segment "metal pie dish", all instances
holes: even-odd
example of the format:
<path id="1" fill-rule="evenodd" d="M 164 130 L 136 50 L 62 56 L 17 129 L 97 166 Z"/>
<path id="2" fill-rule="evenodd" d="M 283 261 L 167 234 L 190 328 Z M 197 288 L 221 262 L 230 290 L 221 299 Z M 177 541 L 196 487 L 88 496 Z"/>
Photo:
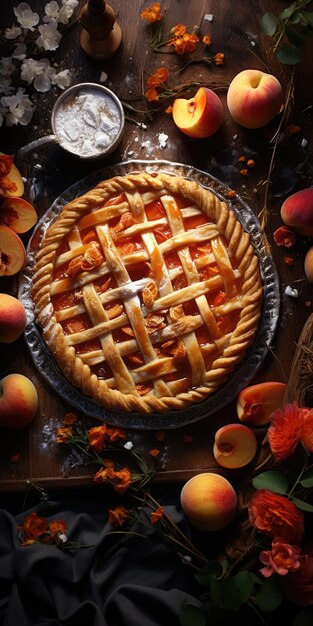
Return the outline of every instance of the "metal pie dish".
<path id="1" fill-rule="evenodd" d="M 231 201 L 231 205 L 243 227 L 250 235 L 252 243 L 259 258 L 261 272 L 264 288 L 262 314 L 257 333 L 253 343 L 247 351 L 245 356 L 239 365 L 229 376 L 226 382 L 204 400 L 181 410 L 175 410 L 162 413 L 147 413 L 123 412 L 106 408 L 84 394 L 66 379 L 46 346 L 41 330 L 36 322 L 31 294 L 32 272 L 35 260 L 36 247 L 35 243 L 40 235 L 47 229 L 67 203 L 85 193 L 101 181 L 116 176 L 123 176 L 140 171 L 159 172 L 185 177 L 194 180 L 217 195 L 220 199 L 229 203 L 226 197 L 227 189 L 221 182 L 207 173 L 186 165 L 164 161 L 128 161 L 104 168 L 95 172 L 66 189 L 53 203 L 37 224 L 28 245 L 28 263 L 20 279 L 19 296 L 27 311 L 27 321 L 25 331 L 25 339 L 34 363 L 43 377 L 59 396 L 81 413 L 111 425 L 131 429 L 157 430 L 162 429 L 173 429 L 194 423 L 217 412 L 234 399 L 243 388 L 249 384 L 262 364 L 267 354 L 276 330 L 280 309 L 280 295 L 278 275 L 272 257 L 267 251 L 258 220 L 254 213 L 238 196 Z"/>

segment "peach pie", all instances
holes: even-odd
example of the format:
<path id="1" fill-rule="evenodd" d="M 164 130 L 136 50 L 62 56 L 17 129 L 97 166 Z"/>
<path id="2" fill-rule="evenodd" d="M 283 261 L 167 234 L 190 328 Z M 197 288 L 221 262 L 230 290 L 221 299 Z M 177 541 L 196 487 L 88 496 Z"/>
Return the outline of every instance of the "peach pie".
<path id="1" fill-rule="evenodd" d="M 120 410 L 150 413 L 184 409 L 191 404 L 203 401 L 227 380 L 253 342 L 256 335 L 261 315 L 263 288 L 258 257 L 250 240 L 232 208 L 198 183 L 175 175 L 143 172 L 105 180 L 91 190 L 64 206 L 56 219 L 43 235 L 35 262 L 32 290 L 36 318 L 42 330 L 44 339 L 55 360 L 72 385 L 104 407 Z"/>

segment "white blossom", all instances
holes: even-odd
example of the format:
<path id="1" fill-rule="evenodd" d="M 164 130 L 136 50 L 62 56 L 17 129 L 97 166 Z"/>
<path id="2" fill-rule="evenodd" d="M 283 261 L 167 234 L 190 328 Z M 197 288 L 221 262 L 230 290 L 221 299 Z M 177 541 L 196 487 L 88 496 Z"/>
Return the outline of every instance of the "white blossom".
<path id="1" fill-rule="evenodd" d="M 26 44 L 22 43 L 18 43 L 15 47 L 15 48 L 12 54 L 12 58 L 15 58 L 19 60 L 22 60 L 26 58 L 26 54 L 27 50 Z"/>
<path id="2" fill-rule="evenodd" d="M 32 104 L 28 96 L 22 88 L 19 88 L 15 95 L 7 96 L 3 96 L 1 99 L 1 104 L 3 107 L 7 107 L 8 110 L 5 116 L 6 120 L 8 126 L 17 125 L 18 123 L 22 125 L 27 125 L 31 121 L 33 113 L 33 109 Z"/>
<path id="3" fill-rule="evenodd" d="M 5 38 L 9 40 L 13 40 L 17 38 L 22 33 L 22 29 L 19 27 L 14 25 L 10 28 L 5 29 L 5 33 L 4 34 Z"/>
<path id="4" fill-rule="evenodd" d="M 12 57 L 2 57 L 0 60 L 0 76 L 10 76 L 14 72 L 16 68 L 13 62 L 12 61 Z"/>
<path id="5" fill-rule="evenodd" d="M 59 12 L 59 7 L 58 2 L 55 1 L 57 0 L 52 0 L 52 1 L 46 4 L 44 8 L 47 17 L 45 17 L 44 16 L 43 21 L 47 21 L 47 18 L 54 18 L 58 20 Z"/>
<path id="6" fill-rule="evenodd" d="M 78 0 L 63 0 L 62 2 L 62 6 L 60 10 L 58 20 L 63 24 L 68 24 L 69 21 L 72 15 L 74 10 L 78 4 Z"/>
<path id="7" fill-rule="evenodd" d="M 39 26 L 38 29 L 41 35 L 36 39 L 36 44 L 39 48 L 43 48 L 45 50 L 56 50 L 59 44 L 62 37 L 61 33 L 57 29 L 57 21 L 51 17 L 47 23 Z"/>
<path id="8" fill-rule="evenodd" d="M 29 4 L 23 2 L 18 5 L 19 6 L 12 8 L 19 24 L 25 29 L 32 31 L 34 31 L 34 27 L 39 23 L 39 15 L 33 12 Z"/>
<path id="9" fill-rule="evenodd" d="M 51 79 L 52 84 L 56 84 L 60 89 L 64 89 L 70 85 L 71 83 L 71 74 L 69 70 L 64 70 L 54 75 Z"/>

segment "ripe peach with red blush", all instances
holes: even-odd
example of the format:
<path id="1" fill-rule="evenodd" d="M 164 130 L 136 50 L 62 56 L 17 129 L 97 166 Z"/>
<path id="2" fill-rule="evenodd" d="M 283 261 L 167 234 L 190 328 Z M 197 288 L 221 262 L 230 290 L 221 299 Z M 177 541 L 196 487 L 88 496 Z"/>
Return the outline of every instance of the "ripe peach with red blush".
<path id="1" fill-rule="evenodd" d="M 283 103 L 283 90 L 281 85 L 277 78 L 273 75 L 256 69 L 245 69 L 234 76 L 229 86 L 227 94 L 227 105 L 231 116 L 238 124 L 246 128 L 255 129 L 263 127 L 269 123 L 279 112 Z"/>
<path id="2" fill-rule="evenodd" d="M 313 283 L 313 247 L 311 247 L 307 252 L 304 261 L 304 268 L 306 276 L 309 281 L 309 282 Z"/>
<path id="3" fill-rule="evenodd" d="M 20 428 L 26 426 L 34 419 L 38 406 L 38 396 L 35 386 L 29 378 L 19 373 L 15 373 L 5 376 L 0 382 L 0 425 L 9 428 Z"/>
<path id="4" fill-rule="evenodd" d="M 26 261 L 26 251 L 23 243 L 19 236 L 10 228 L 4 225 L 0 224 L 0 276 L 7 276 L 14 275 L 22 269 Z"/>
<path id="5" fill-rule="evenodd" d="M 206 472 L 192 477 L 186 482 L 181 491 L 180 500 L 183 511 L 192 526 L 197 529 L 205 531 L 217 531 L 223 529 L 232 521 L 236 514 L 237 510 L 237 495 L 233 487 L 229 481 L 221 475 L 209 472 Z"/>
<path id="6" fill-rule="evenodd" d="M 24 199 L 11 197 L 0 200 L 0 224 L 3 224 L 11 228 L 15 233 L 25 233 L 35 225 L 37 221 L 37 213 L 32 205 Z"/>
<path id="7" fill-rule="evenodd" d="M 237 400 L 237 413 L 238 417 L 241 422 L 246 422 L 255 426 L 262 426 L 270 423 L 270 416 L 273 411 L 282 407 L 286 389 L 285 383 L 271 381 L 257 384 L 246 387 L 239 394 Z"/>
<path id="8" fill-rule="evenodd" d="M 11 343 L 18 339 L 22 334 L 25 328 L 26 322 L 26 310 L 22 303 L 16 298 L 8 294 L 0 293 L 0 343 Z"/>
<path id="9" fill-rule="evenodd" d="M 313 237 L 313 187 L 307 188 L 290 195 L 284 201 L 280 210 L 282 221 L 300 235 L 307 237 Z"/>
<path id="10" fill-rule="evenodd" d="M 253 459 L 257 451 L 257 439 L 254 432 L 248 427 L 242 424 L 233 423 L 223 426 L 216 431 L 214 439 L 213 450 L 213 454 L 216 461 L 222 467 L 230 469 L 235 469 L 243 467 L 250 463 Z"/>
<path id="11" fill-rule="evenodd" d="M 188 136 L 194 138 L 207 138 L 215 134 L 222 124 L 223 118 L 223 107 L 220 99 L 214 91 L 205 87 L 199 88 L 194 97 L 189 99 L 179 98 L 175 99 L 173 103 L 172 114 L 174 122 L 181 131 Z"/>

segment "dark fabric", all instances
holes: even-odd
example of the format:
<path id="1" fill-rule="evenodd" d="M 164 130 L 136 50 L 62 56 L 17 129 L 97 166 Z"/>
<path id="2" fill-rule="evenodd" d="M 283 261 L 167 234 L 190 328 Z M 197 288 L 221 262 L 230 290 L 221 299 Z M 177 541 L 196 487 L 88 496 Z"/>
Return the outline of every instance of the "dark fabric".
<path id="1" fill-rule="evenodd" d="M 145 536 L 126 539 L 124 534 L 112 534 L 112 528 L 108 521 L 108 509 L 125 502 L 113 498 L 111 503 L 108 491 L 100 490 L 87 495 L 69 496 L 43 502 L 21 513 L 3 508 L 0 512 L 0 624 L 5 626 L 162 626 L 166 624 L 179 625 L 179 615 L 185 602 L 200 606 L 196 596 L 199 591 L 191 568 L 182 564 L 176 553 L 159 534 L 140 524 L 136 524 L 133 530 Z M 22 547 L 19 542 L 17 527 L 32 510 L 49 519 L 64 519 L 68 524 L 68 538 L 88 547 L 82 548 L 74 554 L 65 553 L 53 546 L 38 544 Z M 172 494 L 161 503 L 170 516 L 185 532 L 184 521 L 177 504 L 166 504 L 175 501 Z"/>

